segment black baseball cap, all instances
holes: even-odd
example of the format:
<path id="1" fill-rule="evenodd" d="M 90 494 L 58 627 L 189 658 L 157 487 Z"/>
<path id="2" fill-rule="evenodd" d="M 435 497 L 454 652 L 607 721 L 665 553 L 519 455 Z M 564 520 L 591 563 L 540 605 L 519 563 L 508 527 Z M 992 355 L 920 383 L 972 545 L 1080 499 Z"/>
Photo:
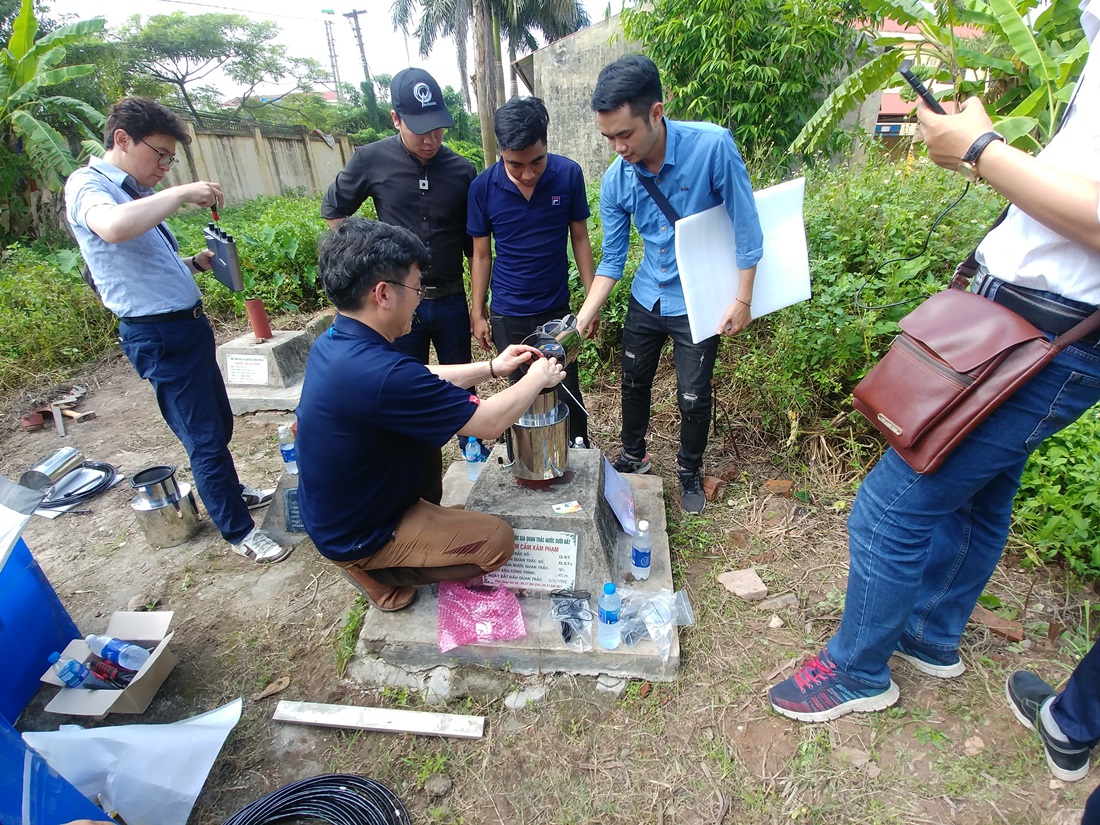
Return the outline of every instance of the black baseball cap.
<path id="1" fill-rule="evenodd" d="M 441 128 L 454 127 L 454 122 L 445 105 L 439 85 L 429 73 L 420 68 L 407 68 L 397 73 L 393 78 L 391 84 L 391 104 L 394 110 L 413 133 L 422 134 Z"/>

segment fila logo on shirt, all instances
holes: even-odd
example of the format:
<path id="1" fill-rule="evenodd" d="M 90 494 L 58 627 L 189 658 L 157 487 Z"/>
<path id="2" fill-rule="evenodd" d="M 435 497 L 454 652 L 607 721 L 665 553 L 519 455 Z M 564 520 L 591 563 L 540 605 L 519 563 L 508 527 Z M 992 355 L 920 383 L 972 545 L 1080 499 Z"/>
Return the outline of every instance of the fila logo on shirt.
<path id="1" fill-rule="evenodd" d="M 553 195 L 551 201 L 553 206 L 559 206 L 561 203 L 561 197 L 557 195 Z"/>

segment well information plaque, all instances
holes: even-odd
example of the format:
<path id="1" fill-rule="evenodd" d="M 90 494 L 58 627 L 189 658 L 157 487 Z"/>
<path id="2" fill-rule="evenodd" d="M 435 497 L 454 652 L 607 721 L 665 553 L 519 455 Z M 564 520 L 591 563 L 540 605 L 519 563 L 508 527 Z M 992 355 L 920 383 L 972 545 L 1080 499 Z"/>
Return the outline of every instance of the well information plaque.
<path id="1" fill-rule="evenodd" d="M 485 583 L 500 585 L 514 589 L 539 590 L 572 589 L 575 583 L 577 560 L 577 535 L 573 533 L 533 530 L 527 531 L 515 530 L 515 554 L 501 569 L 484 577 Z"/>

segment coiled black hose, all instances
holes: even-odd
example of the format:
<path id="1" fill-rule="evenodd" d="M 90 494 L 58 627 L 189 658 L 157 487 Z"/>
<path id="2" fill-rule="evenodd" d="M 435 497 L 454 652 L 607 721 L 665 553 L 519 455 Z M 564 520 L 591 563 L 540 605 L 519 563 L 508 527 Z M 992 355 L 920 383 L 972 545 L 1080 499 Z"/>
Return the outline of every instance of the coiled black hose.
<path id="1" fill-rule="evenodd" d="M 117 470 L 113 465 L 103 462 L 89 460 L 84 462 L 83 469 L 101 472 L 101 478 L 93 484 L 89 481 L 89 485 L 71 493 L 61 496 L 56 499 L 47 499 L 39 505 L 39 509 L 52 509 L 74 505 L 91 499 L 108 489 L 114 484 L 117 477 Z"/>
<path id="2" fill-rule="evenodd" d="M 224 825 L 269 825 L 290 820 L 309 820 L 341 825 L 411 825 L 412 821 L 405 807 L 393 791 L 373 779 L 347 774 L 328 774 L 300 780 L 284 786 L 243 808 L 225 821 Z"/>

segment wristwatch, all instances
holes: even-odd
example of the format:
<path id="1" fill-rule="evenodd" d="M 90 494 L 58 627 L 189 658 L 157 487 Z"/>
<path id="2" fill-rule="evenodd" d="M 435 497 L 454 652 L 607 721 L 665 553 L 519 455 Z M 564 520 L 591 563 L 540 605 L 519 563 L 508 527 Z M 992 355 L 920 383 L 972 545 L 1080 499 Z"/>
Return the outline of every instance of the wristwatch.
<path id="1" fill-rule="evenodd" d="M 977 163 L 981 154 L 991 142 L 998 141 L 1005 142 L 1004 136 L 995 131 L 989 131 L 978 137 L 963 156 L 957 170 L 969 181 L 975 183 L 982 181 L 977 169 Z"/>

